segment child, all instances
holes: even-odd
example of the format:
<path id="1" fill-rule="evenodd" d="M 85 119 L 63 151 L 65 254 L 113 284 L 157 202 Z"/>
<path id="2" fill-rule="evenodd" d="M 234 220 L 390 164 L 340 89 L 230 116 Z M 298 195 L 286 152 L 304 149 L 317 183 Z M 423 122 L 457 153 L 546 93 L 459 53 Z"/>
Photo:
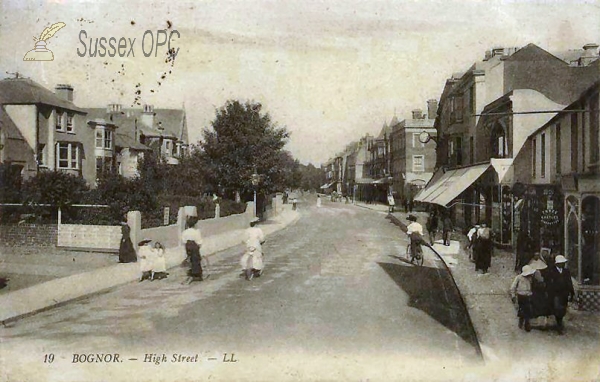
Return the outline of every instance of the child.
<path id="1" fill-rule="evenodd" d="M 157 241 L 154 246 L 155 258 L 153 263 L 152 280 L 156 279 L 160 280 L 168 277 L 168 273 L 166 271 L 166 266 L 165 251 L 164 247 L 161 243 Z"/>
<path id="2" fill-rule="evenodd" d="M 140 278 L 140 282 L 147 279 L 152 280 L 153 259 L 154 255 L 153 252 L 153 248 L 149 244 L 151 243 L 151 239 L 144 239 L 138 243 L 139 248 L 138 252 L 138 256 L 140 260 L 140 270 L 141 274 Z"/>
<path id="3" fill-rule="evenodd" d="M 522 273 L 516 276 L 510 288 L 511 298 L 513 303 L 518 302 L 518 313 L 519 321 L 518 325 L 520 329 L 524 327 L 528 333 L 531 329 L 530 320 L 533 316 L 532 295 L 532 277 L 536 270 L 532 267 L 526 264 L 522 269 Z"/>

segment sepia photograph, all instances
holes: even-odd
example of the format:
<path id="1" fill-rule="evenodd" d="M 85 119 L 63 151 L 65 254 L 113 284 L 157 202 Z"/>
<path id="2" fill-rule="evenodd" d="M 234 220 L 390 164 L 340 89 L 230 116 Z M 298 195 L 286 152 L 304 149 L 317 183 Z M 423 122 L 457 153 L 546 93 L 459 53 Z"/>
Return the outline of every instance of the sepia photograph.
<path id="1" fill-rule="evenodd" d="M 600 381 L 600 0 L 0 0 L 0 382 L 190 381 L 528 381 Z"/>

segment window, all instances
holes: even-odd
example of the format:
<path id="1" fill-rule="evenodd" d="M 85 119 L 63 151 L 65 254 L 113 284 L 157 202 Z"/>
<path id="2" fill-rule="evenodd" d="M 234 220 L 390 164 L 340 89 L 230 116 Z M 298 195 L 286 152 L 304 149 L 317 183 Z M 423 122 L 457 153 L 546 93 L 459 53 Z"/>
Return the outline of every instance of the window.
<path id="1" fill-rule="evenodd" d="M 536 162 L 537 148 L 536 139 L 534 138 L 532 142 L 532 177 L 535 178 L 536 176 L 536 167 L 537 163 Z"/>
<path id="2" fill-rule="evenodd" d="M 79 148 L 77 143 L 57 143 L 57 149 L 58 153 L 57 160 L 57 167 L 60 169 L 79 169 Z"/>
<path id="3" fill-rule="evenodd" d="M 73 124 L 74 116 L 73 114 L 67 114 L 67 118 L 66 129 L 67 132 L 74 132 L 74 128 Z"/>
<path id="4" fill-rule="evenodd" d="M 473 164 L 474 162 L 474 149 L 475 151 L 474 142 L 474 137 L 471 136 L 469 142 L 470 160 L 470 164 Z"/>
<path id="5" fill-rule="evenodd" d="M 413 155 L 413 172 L 423 172 L 424 170 L 424 156 L 422 155 Z"/>
<path id="6" fill-rule="evenodd" d="M 108 130 L 104 130 L 104 148 L 107 149 L 111 149 L 112 147 L 112 131 Z"/>
<path id="7" fill-rule="evenodd" d="M 63 113 L 61 112 L 56 112 L 55 117 L 55 129 L 58 131 L 64 131 L 63 124 Z"/>
<path id="8" fill-rule="evenodd" d="M 540 173 L 541 178 L 544 178 L 546 174 L 545 164 L 546 164 L 545 156 L 546 152 L 546 134 L 542 132 L 541 136 L 540 149 L 540 162 L 541 166 Z"/>
<path id="9" fill-rule="evenodd" d="M 577 113 L 572 113 L 571 116 L 571 172 L 577 172 L 578 170 L 578 130 L 578 117 Z"/>
<path id="10" fill-rule="evenodd" d="M 38 147 L 38 157 L 37 162 L 38 160 L 38 165 L 43 166 L 45 165 L 45 161 L 46 159 L 44 154 L 45 144 L 39 144 Z"/>
<path id="11" fill-rule="evenodd" d="M 469 90 L 469 109 L 472 114 L 475 114 L 476 112 L 475 93 L 475 85 L 472 85 Z"/>
<path id="12" fill-rule="evenodd" d="M 103 146 L 103 130 L 99 129 L 97 129 L 96 132 L 96 148 L 102 148 Z"/>
<path id="13" fill-rule="evenodd" d="M 597 164 L 600 159 L 600 150 L 593 148 L 598 148 L 599 144 L 599 136 L 600 132 L 598 107 L 599 103 L 599 94 L 596 94 L 591 98 L 590 103 L 590 143 L 591 152 L 590 159 L 590 164 Z"/>
<path id="14" fill-rule="evenodd" d="M 422 149 L 426 145 L 419 140 L 420 133 L 413 133 L 412 136 L 412 147 L 415 148 L 421 147 Z"/>
<path id="15" fill-rule="evenodd" d="M 104 172 L 112 172 L 113 170 L 113 158 L 109 157 L 97 157 L 96 160 L 96 172 L 97 176 Z"/>
<path id="16" fill-rule="evenodd" d="M 456 140 L 456 164 L 460 166 L 461 164 L 462 166 L 462 137 L 457 137 Z"/>
<path id="17" fill-rule="evenodd" d="M 562 156 L 561 149 L 561 125 L 557 123 L 556 127 L 555 140 L 555 159 L 556 171 L 559 176 L 561 173 L 561 154 Z"/>

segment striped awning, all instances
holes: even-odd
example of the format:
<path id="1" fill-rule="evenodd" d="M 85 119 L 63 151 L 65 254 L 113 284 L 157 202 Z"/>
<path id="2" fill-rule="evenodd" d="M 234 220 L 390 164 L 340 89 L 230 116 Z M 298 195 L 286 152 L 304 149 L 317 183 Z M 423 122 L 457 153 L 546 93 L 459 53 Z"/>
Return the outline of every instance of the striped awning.
<path id="1" fill-rule="evenodd" d="M 447 205 L 476 181 L 492 166 L 488 163 L 448 171 L 442 174 L 438 174 L 434 175 L 433 180 L 429 185 L 416 195 L 414 200 L 420 202 L 436 204 L 443 206 Z"/>

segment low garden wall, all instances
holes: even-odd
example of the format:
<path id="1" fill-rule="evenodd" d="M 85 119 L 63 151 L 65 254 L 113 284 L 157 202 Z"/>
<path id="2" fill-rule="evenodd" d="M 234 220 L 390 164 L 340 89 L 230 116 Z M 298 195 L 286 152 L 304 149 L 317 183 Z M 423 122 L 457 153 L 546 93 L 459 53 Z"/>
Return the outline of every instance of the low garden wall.
<path id="1" fill-rule="evenodd" d="M 0 225 L 0 245 L 5 246 L 37 246 L 42 247 L 55 246 L 57 242 L 58 229 L 56 224 L 24 224 L 20 225 Z"/>
<path id="2" fill-rule="evenodd" d="M 60 224 L 58 227 L 58 234 L 57 247 L 89 249 L 118 251 L 121 238 L 121 226 L 90 225 L 70 224 Z"/>

